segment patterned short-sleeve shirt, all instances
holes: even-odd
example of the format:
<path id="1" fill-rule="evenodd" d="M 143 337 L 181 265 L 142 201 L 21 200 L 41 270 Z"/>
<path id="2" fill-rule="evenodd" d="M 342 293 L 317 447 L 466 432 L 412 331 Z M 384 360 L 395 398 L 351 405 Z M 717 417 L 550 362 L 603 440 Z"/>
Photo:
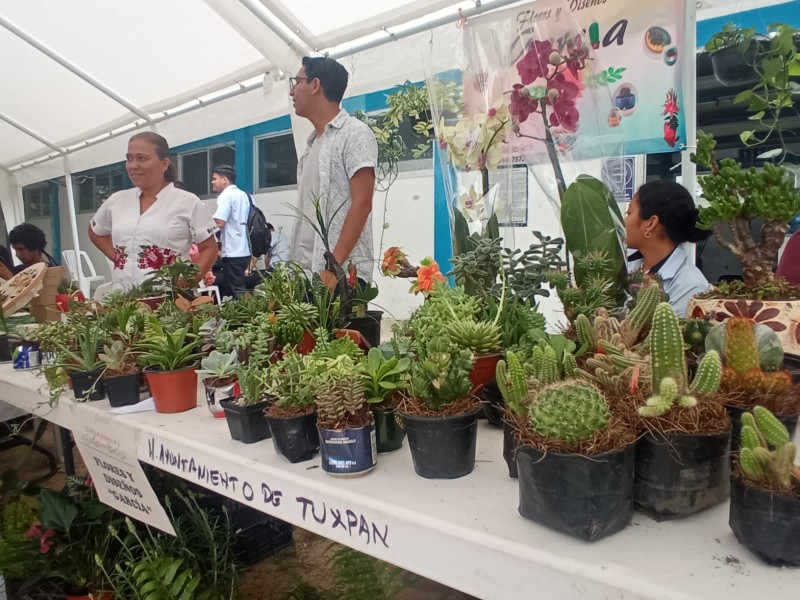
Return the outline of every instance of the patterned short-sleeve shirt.
<path id="1" fill-rule="evenodd" d="M 123 190 L 112 195 L 101 206 L 90 223 L 94 233 L 101 236 L 111 235 L 115 254 L 112 271 L 112 279 L 116 286 L 128 290 L 141 284 L 150 272 L 173 262 L 179 257 L 188 261 L 191 244 L 204 242 L 218 229 L 208 209 L 196 195 L 176 188 L 170 183 L 157 194 L 155 203 L 140 215 L 139 198 L 141 191 L 137 188 Z"/>
<path id="2" fill-rule="evenodd" d="M 320 142 L 318 165 L 308 164 L 307 158 L 317 133 L 313 133 L 308 139 L 308 145 L 299 162 L 297 179 L 301 182 L 303 169 L 310 168 L 319 168 L 319 195 L 326 221 L 329 225 L 329 241 L 331 249 L 335 248 L 342 230 L 345 219 L 352 204 L 350 192 L 350 179 L 362 168 L 375 168 L 378 160 L 377 142 L 369 126 L 342 110 L 326 127 Z M 374 262 L 374 253 L 372 233 L 372 218 L 370 214 L 359 238 L 343 268 L 349 263 L 355 264 L 360 279 L 371 281 Z M 316 273 L 325 269 L 324 247 L 320 238 L 316 235 L 310 265 L 302 264 Z M 297 219 L 293 227 L 291 254 L 292 259 L 296 260 L 303 255 L 301 245 L 303 224 L 301 219 Z"/>

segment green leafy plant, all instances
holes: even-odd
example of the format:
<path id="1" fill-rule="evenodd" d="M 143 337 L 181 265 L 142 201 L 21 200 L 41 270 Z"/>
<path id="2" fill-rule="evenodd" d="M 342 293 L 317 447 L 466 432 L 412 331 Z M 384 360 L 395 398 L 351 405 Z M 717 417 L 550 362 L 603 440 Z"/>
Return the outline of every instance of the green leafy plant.
<path id="1" fill-rule="evenodd" d="M 114 340 L 110 345 L 106 344 L 103 346 L 103 350 L 98 357 L 104 367 L 106 377 L 110 377 L 134 373 L 138 372 L 135 353 L 124 345 L 120 340 Z"/>
<path id="2" fill-rule="evenodd" d="M 339 429 L 363 424 L 364 418 L 368 412 L 365 390 L 363 365 L 344 354 L 334 359 L 326 361 L 320 368 L 320 373 L 315 382 L 314 392 L 318 413 L 318 421 L 321 427 L 329 429 Z"/>
<path id="3" fill-rule="evenodd" d="M 163 266 L 148 276 L 140 286 L 142 293 L 150 295 L 166 295 L 173 300 L 179 296 L 192 299 L 193 295 L 191 291 L 196 285 L 199 275 L 199 267 L 194 263 L 179 259 L 174 262 Z"/>
<path id="4" fill-rule="evenodd" d="M 485 237 L 474 238 L 470 237 L 469 249 L 453 256 L 451 261 L 453 267 L 450 275 L 454 276 L 457 284 L 463 286 L 468 294 L 481 297 L 485 299 L 492 293 L 499 273 L 502 267 L 501 238 Z"/>
<path id="5" fill-rule="evenodd" d="M 166 331 L 158 320 L 152 317 L 147 322 L 144 338 L 136 346 L 143 352 L 138 359 L 143 366 L 156 366 L 164 371 L 173 371 L 196 365 L 202 356 L 197 352 L 199 348 L 199 339 L 196 332 L 190 330 L 189 324 L 170 332 Z"/>
<path id="6" fill-rule="evenodd" d="M 244 405 L 250 405 L 257 404 L 263 401 L 267 392 L 269 380 L 267 370 L 256 365 L 250 365 L 243 367 L 239 367 L 236 372 L 242 396 L 237 400 Z"/>
<path id="7" fill-rule="evenodd" d="M 741 438 L 742 442 L 739 459 L 741 470 L 750 480 L 769 485 L 776 485 L 785 490 L 791 490 L 793 482 L 797 480 L 793 476 L 794 460 L 798 449 L 791 440 L 787 428 L 767 409 L 757 405 L 752 412 L 743 413 L 742 418 Z"/>
<path id="8" fill-rule="evenodd" d="M 445 330 L 445 335 L 449 338 L 450 342 L 460 348 L 464 348 L 477 355 L 485 355 L 499 352 L 501 342 L 500 335 L 501 331 L 498 323 L 461 319 L 449 323 Z"/>
<path id="9" fill-rule="evenodd" d="M 432 343 L 426 356 L 420 358 L 412 363 L 409 390 L 410 394 L 423 402 L 429 409 L 437 411 L 441 410 L 447 405 L 463 398 L 469 394 L 472 385 L 469 378 L 472 367 L 472 361 L 468 350 L 460 349 L 445 342 L 440 341 Z"/>
<path id="10" fill-rule="evenodd" d="M 294 349 L 289 349 L 284 354 L 283 358 L 268 369 L 268 382 L 267 389 L 270 394 L 275 397 L 275 405 L 282 408 L 301 408 L 313 406 L 314 400 L 313 387 L 317 371 L 317 367 L 313 358 L 298 354 Z"/>
<path id="11" fill-rule="evenodd" d="M 496 367 L 496 378 L 497 384 L 507 405 L 516 415 L 521 416 L 525 413 L 524 403 L 529 391 L 529 387 L 525 370 L 523 363 L 513 351 L 507 351 L 505 360 L 500 360 Z"/>
<path id="12" fill-rule="evenodd" d="M 75 371 L 92 372 L 101 369 L 104 363 L 98 356 L 98 351 L 101 347 L 106 337 L 106 332 L 99 323 L 85 320 L 77 329 L 76 335 L 77 351 L 70 344 L 61 346 L 57 348 L 61 362 L 53 366 L 61 367 L 68 372 Z"/>
<path id="13" fill-rule="evenodd" d="M 40 520 L 37 513 L 24 499 L 16 499 L 6 504 L 2 510 L 2 529 L 0 529 L 0 573 L 6 581 L 11 580 L 37 580 L 47 576 L 51 567 L 50 563 L 53 555 L 48 552 L 42 552 L 44 532 L 40 532 L 38 536 L 33 534 L 32 527 Z M 44 539 L 45 548 L 51 535 Z"/>
<path id="14" fill-rule="evenodd" d="M 197 370 L 198 377 L 207 385 L 211 387 L 217 387 L 228 384 L 235 378 L 239 364 L 238 358 L 235 350 L 225 353 L 215 350 L 201 360 L 201 368 Z"/>
<path id="15" fill-rule="evenodd" d="M 56 290 L 58 294 L 71 294 L 77 292 L 77 288 L 71 279 L 65 278 L 60 280 L 57 286 Z"/>
<path id="16" fill-rule="evenodd" d="M 383 402 L 392 394 L 404 388 L 404 381 L 411 365 L 411 358 L 393 356 L 387 359 L 379 348 L 370 348 L 364 367 L 364 382 L 367 402 L 374 404 Z"/>
<path id="17" fill-rule="evenodd" d="M 549 297 L 549 291 L 544 288 L 548 281 L 548 275 L 555 269 L 565 266 L 561 256 L 564 243 L 563 239 L 546 236 L 534 230 L 533 235 L 539 240 L 531 245 L 525 250 L 504 248 L 503 268 L 510 299 L 517 299 L 532 305 L 537 296 Z"/>
<path id="18" fill-rule="evenodd" d="M 578 382 L 558 382 L 545 387 L 538 394 L 530 409 L 530 420 L 533 430 L 540 435 L 549 438 L 553 438 L 572 444 L 591 439 L 597 431 L 605 428 L 610 420 L 611 412 L 602 394 L 595 388 L 587 384 Z"/>

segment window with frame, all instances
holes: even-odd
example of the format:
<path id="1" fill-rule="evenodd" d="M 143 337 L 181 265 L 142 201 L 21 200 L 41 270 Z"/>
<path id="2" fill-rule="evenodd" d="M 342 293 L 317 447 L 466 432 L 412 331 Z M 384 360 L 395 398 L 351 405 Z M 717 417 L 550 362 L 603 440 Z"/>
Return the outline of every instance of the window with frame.
<path id="1" fill-rule="evenodd" d="M 73 175 L 74 190 L 76 201 L 77 212 L 95 212 L 106 199 L 116 192 L 125 188 L 124 165 L 115 166 L 83 172 Z"/>
<path id="2" fill-rule="evenodd" d="M 23 187 L 23 202 L 25 217 L 26 220 L 41 218 L 51 218 L 49 185 L 45 182 Z"/>
<path id="3" fill-rule="evenodd" d="M 261 190 L 285 186 L 297 185 L 297 171 L 298 163 L 296 149 L 292 132 L 282 132 L 257 139 L 256 144 L 256 155 L 257 189 Z"/>
<path id="4" fill-rule="evenodd" d="M 235 166 L 236 153 L 234 144 L 230 144 L 178 154 L 179 170 L 179 178 L 187 189 L 201 198 L 209 198 L 212 194 L 210 181 L 213 168 L 220 165 L 226 165 Z"/>

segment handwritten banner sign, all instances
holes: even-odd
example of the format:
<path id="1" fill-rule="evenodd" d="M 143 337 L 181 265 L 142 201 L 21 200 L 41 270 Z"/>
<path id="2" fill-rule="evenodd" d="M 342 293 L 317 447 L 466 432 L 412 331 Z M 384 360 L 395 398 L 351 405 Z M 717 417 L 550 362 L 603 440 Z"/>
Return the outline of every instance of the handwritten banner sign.
<path id="1" fill-rule="evenodd" d="M 134 430 L 123 426 L 110 419 L 98 416 L 94 422 L 85 424 L 74 432 L 76 444 L 91 476 L 100 500 L 106 504 L 135 519 L 173 535 L 175 531 L 164 509 L 146 477 L 137 458 Z"/>
<path id="2" fill-rule="evenodd" d="M 146 439 L 147 448 L 143 460 L 161 469 L 273 516 L 308 528 L 329 529 L 331 534 L 323 533 L 327 537 L 341 537 L 368 546 L 377 546 L 388 549 L 390 545 L 389 526 L 363 513 L 342 505 L 333 505 L 330 500 L 326 501 L 301 494 L 285 488 L 280 484 L 260 479 L 250 471 L 235 468 L 228 463 L 228 469 L 196 456 L 192 449 L 174 442 L 160 441 L 151 436 Z"/>

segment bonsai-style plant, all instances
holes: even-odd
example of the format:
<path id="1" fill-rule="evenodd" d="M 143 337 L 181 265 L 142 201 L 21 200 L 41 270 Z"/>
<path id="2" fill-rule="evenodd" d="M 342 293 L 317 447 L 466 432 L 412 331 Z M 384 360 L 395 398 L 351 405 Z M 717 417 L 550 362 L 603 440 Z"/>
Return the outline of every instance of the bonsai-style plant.
<path id="1" fill-rule="evenodd" d="M 204 384 L 207 403 L 212 415 L 220 418 L 225 415 L 220 402 L 233 397 L 237 378 L 237 370 L 239 363 L 235 349 L 225 353 L 215 350 L 201 360 L 201 367 L 197 372 L 198 377 L 202 380 Z"/>
<path id="2" fill-rule="evenodd" d="M 797 450 L 786 428 L 768 409 L 758 406 L 742 415 L 741 445 L 738 468 L 734 470 L 732 485 L 730 513 L 730 526 L 739 541 L 769 564 L 800 566 L 800 550 L 797 545 L 797 536 L 800 529 L 800 481 L 794 462 Z"/>

